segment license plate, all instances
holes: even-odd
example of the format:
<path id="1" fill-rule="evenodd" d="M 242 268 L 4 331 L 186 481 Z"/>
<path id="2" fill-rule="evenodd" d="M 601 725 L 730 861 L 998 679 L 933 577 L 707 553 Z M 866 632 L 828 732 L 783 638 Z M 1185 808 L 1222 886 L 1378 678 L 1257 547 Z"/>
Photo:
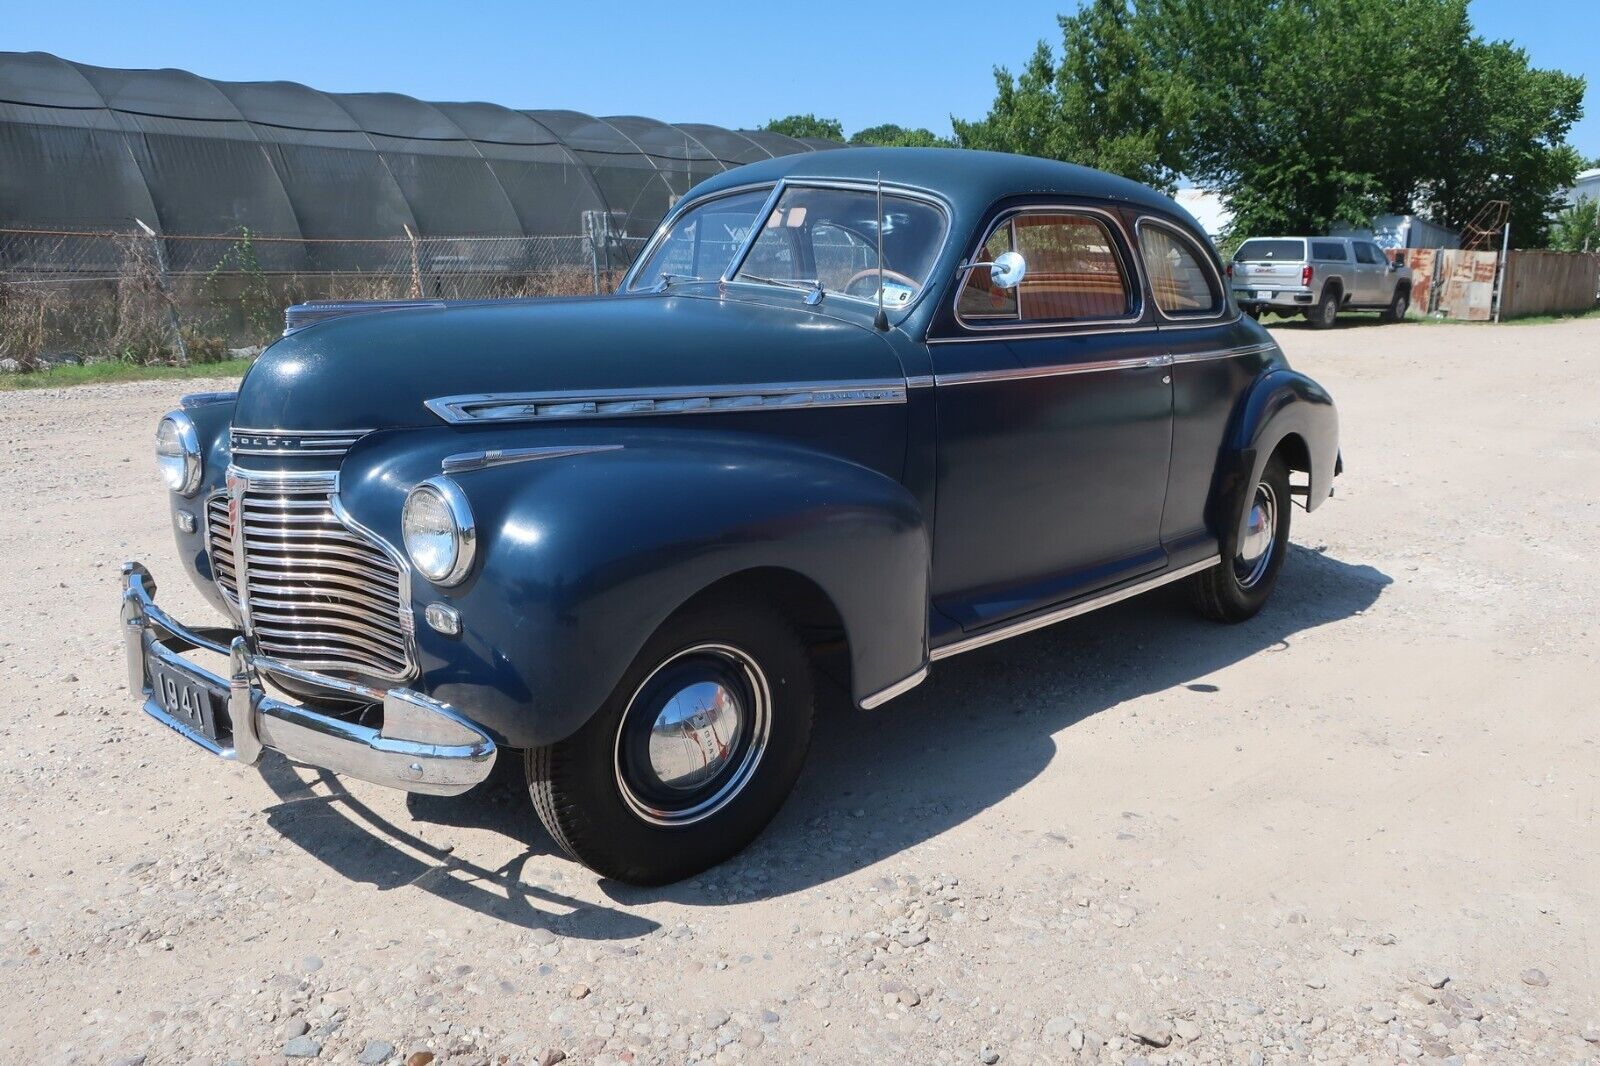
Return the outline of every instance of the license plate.
<path id="1" fill-rule="evenodd" d="M 1259 300 L 1270 300 L 1272 297 L 1272 290 L 1256 290 L 1255 294 L 1255 298 Z"/>
<path id="2" fill-rule="evenodd" d="M 226 711 L 227 691 L 213 688 L 211 684 L 199 676 L 158 658 L 147 650 L 145 658 L 147 677 L 157 704 L 171 717 L 211 741 L 219 742 L 231 726 Z"/>

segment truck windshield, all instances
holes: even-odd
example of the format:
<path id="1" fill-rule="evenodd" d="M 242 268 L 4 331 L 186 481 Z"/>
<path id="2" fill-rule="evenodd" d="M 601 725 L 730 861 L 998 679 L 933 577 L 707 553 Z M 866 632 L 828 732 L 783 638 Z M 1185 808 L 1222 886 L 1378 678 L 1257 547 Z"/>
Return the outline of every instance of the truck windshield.
<path id="1" fill-rule="evenodd" d="M 771 194 L 769 186 L 744 191 L 709 200 L 690 209 L 680 216 L 635 276 L 630 290 L 652 289 L 666 282 L 720 278 L 747 239 L 758 213 Z"/>
<path id="2" fill-rule="evenodd" d="M 1288 239 L 1252 239 L 1243 243 L 1233 257 L 1235 262 L 1293 262 L 1305 260 L 1305 245 L 1302 240 Z"/>

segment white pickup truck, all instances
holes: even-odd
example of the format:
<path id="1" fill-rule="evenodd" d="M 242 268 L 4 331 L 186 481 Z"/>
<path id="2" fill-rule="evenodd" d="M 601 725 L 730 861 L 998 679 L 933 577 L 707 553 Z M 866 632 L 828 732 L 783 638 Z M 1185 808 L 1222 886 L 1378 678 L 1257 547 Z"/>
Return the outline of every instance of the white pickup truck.
<path id="1" fill-rule="evenodd" d="M 1398 322 L 1406 316 L 1412 288 L 1412 273 L 1402 258 L 1392 262 L 1383 250 L 1371 240 L 1343 237 L 1294 237 L 1254 237 L 1241 244 L 1227 267 L 1234 299 L 1245 313 L 1257 318 L 1265 309 L 1283 313 L 1303 312 L 1314 328 L 1331 328 L 1340 310 L 1379 310 L 1385 321 Z"/>

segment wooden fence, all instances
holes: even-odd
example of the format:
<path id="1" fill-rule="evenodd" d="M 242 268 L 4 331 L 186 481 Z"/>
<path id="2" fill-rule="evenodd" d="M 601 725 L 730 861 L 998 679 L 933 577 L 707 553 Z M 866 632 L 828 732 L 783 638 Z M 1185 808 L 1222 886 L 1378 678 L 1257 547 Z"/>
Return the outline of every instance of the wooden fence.
<path id="1" fill-rule="evenodd" d="M 1513 251 L 1508 257 L 1501 285 L 1500 312 L 1501 319 L 1523 315 L 1565 313 L 1587 310 L 1595 306 L 1600 285 L 1600 254 L 1544 251 Z"/>

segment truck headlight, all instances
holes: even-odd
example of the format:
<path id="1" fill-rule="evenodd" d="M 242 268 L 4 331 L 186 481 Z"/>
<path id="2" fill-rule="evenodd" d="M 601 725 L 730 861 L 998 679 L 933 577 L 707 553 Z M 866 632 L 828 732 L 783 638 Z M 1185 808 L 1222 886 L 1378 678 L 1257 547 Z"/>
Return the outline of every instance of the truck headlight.
<path id="1" fill-rule="evenodd" d="M 165 416 L 158 425 L 156 440 L 157 461 L 164 479 L 171 490 L 185 496 L 191 496 L 200 486 L 202 471 L 202 458 L 197 430 L 188 416 L 179 410 Z"/>
<path id="2" fill-rule="evenodd" d="M 476 535 L 474 521 L 464 493 L 452 479 L 437 476 L 418 485 L 407 495 L 402 514 L 402 534 L 407 554 L 419 573 L 435 585 L 455 585 L 463 580 L 471 568 L 475 552 Z"/>

